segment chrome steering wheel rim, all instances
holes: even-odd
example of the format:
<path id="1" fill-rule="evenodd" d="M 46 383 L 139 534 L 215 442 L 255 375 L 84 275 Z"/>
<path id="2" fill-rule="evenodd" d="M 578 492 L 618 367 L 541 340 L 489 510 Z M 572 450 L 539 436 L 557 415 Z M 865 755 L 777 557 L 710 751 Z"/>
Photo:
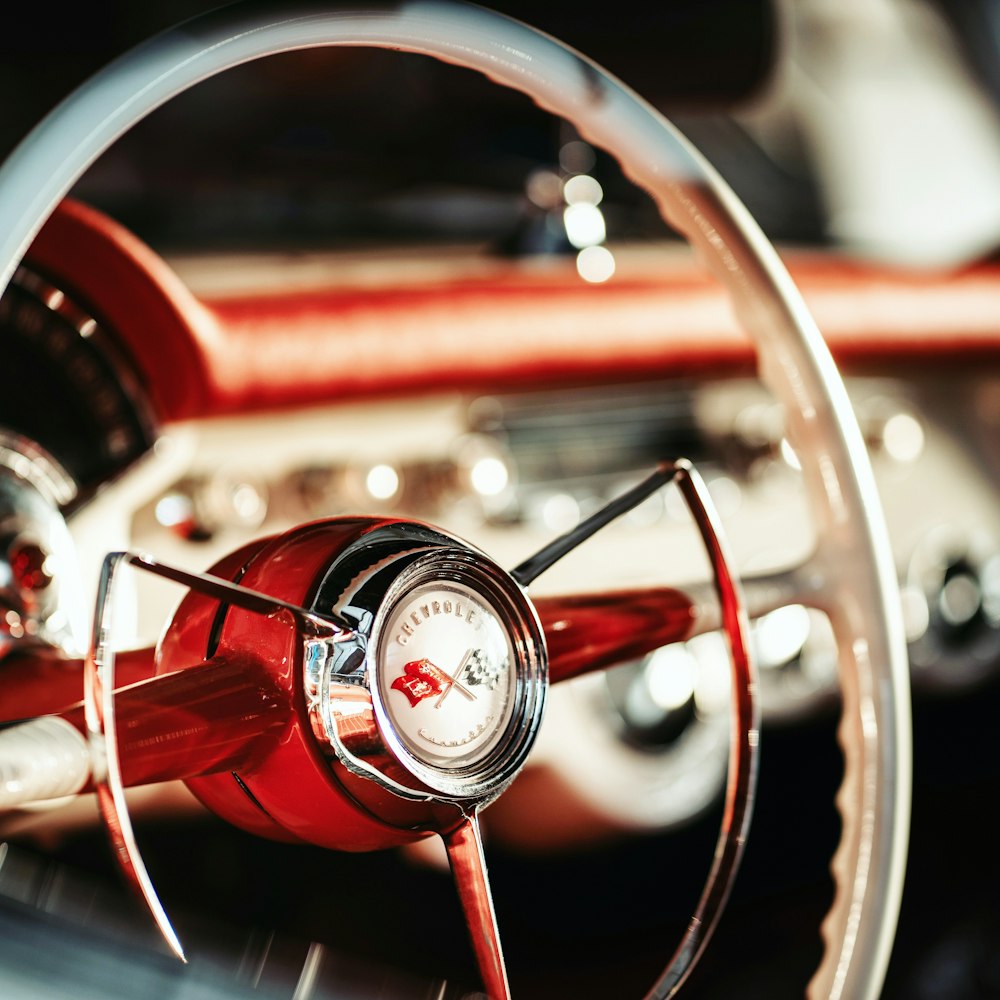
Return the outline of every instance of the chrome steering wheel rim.
<path id="1" fill-rule="evenodd" d="M 242 63 L 281 52 L 320 46 L 371 46 L 420 53 L 479 72 L 534 99 L 541 107 L 570 121 L 584 138 L 615 156 L 631 179 L 653 196 L 665 220 L 684 235 L 730 292 L 737 314 L 755 341 L 761 378 L 786 406 L 789 439 L 799 454 L 820 541 L 812 565 L 822 569 L 822 593 L 816 599 L 829 613 L 837 635 L 844 706 L 839 736 L 845 753 L 845 778 L 837 799 L 845 830 L 833 861 L 835 901 L 824 923 L 825 954 L 809 988 L 811 997 L 877 997 L 884 979 L 899 912 L 908 836 L 911 769 L 908 665 L 894 563 L 868 457 L 842 383 L 823 340 L 781 262 L 752 219 L 718 175 L 655 110 L 603 70 L 551 38 L 497 13 L 444 0 L 343 10 L 314 5 L 239 3 L 185 23 L 126 54 L 64 101 L 23 142 L 0 170 L 0 292 L 46 218 L 87 168 L 116 139 L 161 104 L 200 81 Z"/>

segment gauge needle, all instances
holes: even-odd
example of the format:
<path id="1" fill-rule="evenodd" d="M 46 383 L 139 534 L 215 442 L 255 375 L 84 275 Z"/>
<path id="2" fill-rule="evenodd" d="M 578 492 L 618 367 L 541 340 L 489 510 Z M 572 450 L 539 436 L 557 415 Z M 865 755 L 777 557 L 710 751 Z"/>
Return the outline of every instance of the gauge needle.
<path id="1" fill-rule="evenodd" d="M 435 704 L 435 708 L 440 708 L 446 697 L 453 687 L 457 688 L 469 701 L 476 701 L 476 695 L 457 680 L 464 671 L 475 651 L 472 647 L 465 654 L 458 669 L 455 671 L 454 675 L 449 675 L 442 671 L 449 681 L 448 685 Z"/>

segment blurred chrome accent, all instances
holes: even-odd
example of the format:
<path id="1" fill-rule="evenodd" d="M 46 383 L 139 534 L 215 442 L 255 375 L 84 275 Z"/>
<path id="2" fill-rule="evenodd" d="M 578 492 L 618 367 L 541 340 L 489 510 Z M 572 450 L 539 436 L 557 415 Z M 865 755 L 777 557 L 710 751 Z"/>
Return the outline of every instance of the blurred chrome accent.
<path id="1" fill-rule="evenodd" d="M 0 660 L 20 642 L 45 642 L 71 653 L 77 650 L 82 634 L 82 605 L 75 548 L 59 508 L 76 497 L 76 485 L 51 454 L 25 438 L 0 430 Z"/>
<path id="2" fill-rule="evenodd" d="M 907 567 L 903 591 L 910 645 L 910 656 L 915 682 L 939 689 L 959 688 L 980 682 L 995 673 L 1000 659 L 1000 542 L 984 530 L 949 524 L 939 526 L 927 533 L 915 549 Z"/>

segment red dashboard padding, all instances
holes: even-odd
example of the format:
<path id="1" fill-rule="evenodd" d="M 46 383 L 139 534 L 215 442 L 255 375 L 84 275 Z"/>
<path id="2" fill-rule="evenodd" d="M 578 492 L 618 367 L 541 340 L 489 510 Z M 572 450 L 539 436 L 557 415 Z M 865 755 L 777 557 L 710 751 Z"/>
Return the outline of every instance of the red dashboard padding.
<path id="1" fill-rule="evenodd" d="M 118 338 L 119 343 L 134 360 L 143 379 L 155 412 L 163 419 L 181 419 L 211 412 L 214 404 L 212 365 L 221 354 L 218 343 L 221 335 L 214 320 L 161 257 L 130 232 L 100 212 L 67 198 L 54 212 L 33 243 L 24 261 L 72 298 Z"/>
<path id="2" fill-rule="evenodd" d="M 349 397 L 420 392 L 446 387 L 508 389 L 571 381 L 576 383 L 750 370 L 753 360 L 750 343 L 735 323 L 723 290 L 688 259 L 651 250 L 642 264 L 601 286 L 580 280 L 571 261 L 540 266 L 500 260 L 463 281 L 407 278 L 387 288 L 367 281 L 363 288 L 285 289 L 198 301 L 156 253 L 110 219 L 77 203 L 65 202 L 45 227 L 29 254 L 30 262 L 87 306 L 121 336 L 148 381 L 154 408 L 166 420 L 318 403 Z M 840 363 L 868 369 L 931 361 L 965 364 L 1000 361 L 1000 266 L 986 263 L 955 274 L 908 274 L 814 254 L 789 256 L 787 263 Z"/>

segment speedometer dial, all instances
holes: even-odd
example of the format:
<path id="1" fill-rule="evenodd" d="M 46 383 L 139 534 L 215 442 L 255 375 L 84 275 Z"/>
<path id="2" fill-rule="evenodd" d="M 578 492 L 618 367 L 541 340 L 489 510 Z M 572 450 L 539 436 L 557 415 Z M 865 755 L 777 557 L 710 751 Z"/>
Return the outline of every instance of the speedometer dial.
<path id="1" fill-rule="evenodd" d="M 99 323 L 54 286 L 22 267 L 0 301 L 0 352 L 6 377 L 0 397 L 0 426 L 39 443 L 58 460 L 82 488 L 81 498 L 134 461 L 152 444 L 152 423 L 135 370 Z"/>

